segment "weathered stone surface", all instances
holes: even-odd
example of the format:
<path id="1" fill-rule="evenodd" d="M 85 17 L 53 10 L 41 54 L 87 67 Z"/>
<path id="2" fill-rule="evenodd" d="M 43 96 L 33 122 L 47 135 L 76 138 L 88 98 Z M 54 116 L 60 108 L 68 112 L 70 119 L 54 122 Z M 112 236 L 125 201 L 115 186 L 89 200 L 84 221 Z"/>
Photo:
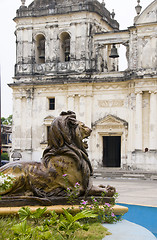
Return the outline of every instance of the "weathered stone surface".
<path id="1" fill-rule="evenodd" d="M 27 7 L 22 7 L 17 10 L 17 17 L 24 17 L 50 15 L 63 14 L 83 11 L 94 12 L 100 15 L 104 18 L 104 20 L 108 22 L 109 25 L 115 29 L 119 29 L 119 25 L 117 21 L 111 18 L 110 13 L 99 1 L 95 1 L 73 0 L 68 0 L 64 1 L 60 0 L 55 1 L 53 0 L 46 0 L 48 1 L 42 0 L 35 0 Z"/>
<path id="2" fill-rule="evenodd" d="M 151 170 L 157 169 L 157 91 L 157 41 L 156 34 L 157 30 L 156 15 L 157 2 L 153 1 L 135 20 L 134 25 L 124 30 L 118 30 L 118 25 L 104 6 L 96 1 L 55 1 L 51 1 L 35 1 L 27 7 L 23 6 L 17 11 L 16 24 L 17 59 L 15 67 L 15 76 L 11 85 L 13 92 L 13 113 L 14 117 L 13 130 L 13 140 L 12 149 L 20 151 L 23 159 L 31 161 L 39 159 L 47 143 L 47 129 L 53 120 L 63 109 L 75 111 L 78 119 L 93 127 L 88 152 L 93 167 L 104 166 L 103 157 L 106 150 L 103 145 L 103 137 L 121 137 L 119 154 L 120 158 L 119 168 Z M 119 60 L 109 58 L 110 53 L 113 43 L 119 49 L 119 44 L 126 47 L 126 69 L 119 72 Z M 63 37 L 68 35 L 70 39 L 70 61 L 63 61 Z M 41 36 L 45 39 L 45 63 L 38 60 L 38 41 Z M 55 98 L 55 110 L 49 110 L 49 101 L 51 97 Z M 117 117 L 121 120 L 116 124 Z"/>
<path id="3" fill-rule="evenodd" d="M 14 196 L 10 197 L 1 197 L 0 206 L 1 207 L 10 207 L 31 206 L 43 206 L 62 205 L 69 205 L 69 202 L 67 197 L 54 197 L 54 198 L 50 200 L 46 198 L 32 197 L 21 196 L 17 197 Z M 83 197 L 79 197 L 74 201 L 73 205 L 80 205 L 82 199 L 83 200 L 88 201 L 89 204 L 92 204 L 91 198 L 90 197 L 86 197 L 82 198 Z M 103 200 L 101 197 L 101 202 L 106 203 L 112 203 L 112 205 L 115 201 L 114 198 L 110 197 L 103 197 Z M 95 196 L 95 199 L 99 201 L 100 199 L 100 197 Z"/>

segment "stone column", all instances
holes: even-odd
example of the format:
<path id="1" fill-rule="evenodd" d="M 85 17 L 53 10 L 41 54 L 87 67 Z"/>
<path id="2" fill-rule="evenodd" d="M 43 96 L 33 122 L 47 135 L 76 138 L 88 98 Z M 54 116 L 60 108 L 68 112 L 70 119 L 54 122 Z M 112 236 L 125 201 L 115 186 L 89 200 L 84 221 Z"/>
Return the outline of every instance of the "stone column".
<path id="1" fill-rule="evenodd" d="M 86 121 L 85 122 L 88 127 L 91 127 L 92 117 L 92 95 L 88 95 L 86 98 Z"/>
<path id="2" fill-rule="evenodd" d="M 22 34 L 22 30 L 21 29 L 17 29 L 16 34 L 16 63 L 22 63 L 23 48 L 23 43 Z"/>
<path id="3" fill-rule="evenodd" d="M 76 47 L 76 33 L 75 35 L 76 29 L 76 24 L 75 23 L 71 23 L 71 31 L 72 33 L 70 41 L 70 58 L 71 62 L 73 60 L 75 60 L 76 56 L 76 49 L 75 51 Z"/>
<path id="4" fill-rule="evenodd" d="M 59 33 L 58 26 L 57 24 L 52 24 L 54 25 L 50 25 L 52 26 L 48 29 L 50 38 L 49 39 L 49 44 L 48 49 L 49 47 L 48 52 L 49 50 L 48 57 L 51 60 L 49 61 L 56 62 L 59 60 L 60 56 L 60 42 L 58 38 L 57 37 Z"/>
<path id="5" fill-rule="evenodd" d="M 156 94 L 157 92 L 149 92 L 150 94 L 150 114 L 149 118 L 150 116 L 149 123 L 149 148 L 150 150 L 154 150 L 157 149 L 157 125 L 156 127 L 157 121 L 157 107 Z"/>
<path id="6" fill-rule="evenodd" d="M 17 96 L 17 93 L 14 93 L 14 88 L 13 91 L 13 120 L 16 119 L 16 121 L 13 121 L 12 136 L 12 150 L 19 149 L 17 150 L 21 149 L 21 120 L 21 100 L 20 96 Z"/>
<path id="7" fill-rule="evenodd" d="M 142 90 L 141 92 L 137 92 L 136 95 L 136 106 L 135 121 L 135 149 L 138 150 L 142 150 Z"/>
<path id="8" fill-rule="evenodd" d="M 75 110 L 74 107 L 75 109 L 74 99 L 74 95 L 69 95 L 68 98 L 68 110 L 75 111 Z"/>
<path id="9" fill-rule="evenodd" d="M 26 100 L 26 114 L 27 120 L 25 124 L 26 131 L 25 134 L 25 148 L 26 150 L 30 150 L 31 152 L 32 148 L 32 101 L 33 101 L 31 97 L 27 97 Z"/>
<path id="10" fill-rule="evenodd" d="M 80 121 L 85 122 L 85 113 L 86 109 L 85 111 L 86 105 L 85 100 L 86 100 L 84 95 L 80 95 L 79 102 L 79 117 Z"/>
<path id="11" fill-rule="evenodd" d="M 104 53 L 103 58 L 104 56 L 104 72 L 107 72 L 108 70 L 108 47 L 109 46 L 105 45 L 104 49 L 103 53 L 104 51 L 103 55 Z"/>
<path id="12" fill-rule="evenodd" d="M 45 34 L 47 37 L 45 39 L 45 64 L 48 60 L 49 62 L 51 58 L 51 52 L 52 52 L 50 48 L 51 46 L 51 42 L 50 37 L 51 35 L 49 33 L 49 27 L 46 26 L 46 29 Z"/>
<path id="13" fill-rule="evenodd" d="M 34 43 L 32 36 L 33 36 L 32 31 L 33 28 L 31 27 L 29 28 L 28 29 L 28 57 L 29 63 L 32 63 L 32 58 L 34 57 L 33 46 L 33 41 Z"/>
<path id="14" fill-rule="evenodd" d="M 133 152 L 135 148 L 135 138 L 134 129 L 135 125 L 134 112 L 134 106 L 135 94 L 131 92 L 130 96 L 129 99 L 130 97 L 129 112 L 129 128 L 128 143 L 128 147 L 129 151 Z M 130 90 L 133 87 L 130 83 Z"/>

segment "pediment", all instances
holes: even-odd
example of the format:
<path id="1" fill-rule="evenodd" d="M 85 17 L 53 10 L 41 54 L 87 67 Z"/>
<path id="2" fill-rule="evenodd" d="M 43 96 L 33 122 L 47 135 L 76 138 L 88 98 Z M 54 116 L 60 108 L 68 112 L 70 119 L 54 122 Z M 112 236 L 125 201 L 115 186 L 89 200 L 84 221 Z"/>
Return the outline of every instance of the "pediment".
<path id="1" fill-rule="evenodd" d="M 43 119 L 45 120 L 52 119 L 52 121 L 55 117 L 51 115 L 48 115 L 48 116 Z"/>
<path id="2" fill-rule="evenodd" d="M 121 126 L 125 127 L 123 126 L 127 127 L 128 125 L 128 123 L 124 120 L 112 115 L 108 115 L 102 119 L 99 120 L 94 123 L 93 126 L 102 126 L 106 125 L 113 126 Z"/>
<path id="3" fill-rule="evenodd" d="M 51 124 L 52 120 L 53 121 L 55 117 L 51 115 L 49 115 L 45 117 L 44 120 L 44 124 Z"/>
<path id="4" fill-rule="evenodd" d="M 136 25 L 138 24 L 153 23 L 155 22 L 156 24 L 157 20 L 157 0 L 154 1 L 149 5 L 148 6 L 144 11 L 140 14 L 135 23 Z"/>

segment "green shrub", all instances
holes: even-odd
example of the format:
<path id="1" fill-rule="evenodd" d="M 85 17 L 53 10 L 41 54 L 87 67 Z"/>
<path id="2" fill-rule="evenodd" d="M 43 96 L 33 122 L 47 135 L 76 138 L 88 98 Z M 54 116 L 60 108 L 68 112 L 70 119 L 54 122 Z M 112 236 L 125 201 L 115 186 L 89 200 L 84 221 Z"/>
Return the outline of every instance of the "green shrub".
<path id="1" fill-rule="evenodd" d="M 1 153 L 1 160 L 9 160 L 9 158 L 8 153 Z"/>

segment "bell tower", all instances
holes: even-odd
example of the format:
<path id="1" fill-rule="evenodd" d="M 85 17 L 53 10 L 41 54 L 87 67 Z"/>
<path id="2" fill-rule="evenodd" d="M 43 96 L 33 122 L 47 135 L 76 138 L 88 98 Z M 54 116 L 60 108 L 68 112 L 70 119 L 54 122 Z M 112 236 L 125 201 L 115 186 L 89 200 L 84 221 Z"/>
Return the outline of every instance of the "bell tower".
<path id="1" fill-rule="evenodd" d="M 27 8 L 25 5 L 25 0 L 22 0 L 22 5 L 18 10 L 14 20 L 17 25 L 16 29 L 17 47 L 17 57 L 15 69 L 15 78 L 18 77 L 18 82 L 21 75 L 27 78 L 27 76 L 44 75 L 52 75 L 53 78 L 54 74 L 60 75 L 64 73 L 71 74 L 77 74 L 96 71 L 98 70 L 98 58 L 97 53 L 94 47 L 93 39 L 93 35 L 100 32 L 104 32 L 112 30 L 118 30 L 119 26 L 117 22 L 111 15 L 109 11 L 105 8 L 105 4 L 97 1 L 91 1 L 77 0 L 79 1 L 70 0 L 65 2 L 60 0 L 56 1 L 51 0 L 34 0 Z"/>
<path id="2" fill-rule="evenodd" d="M 81 0 L 35 0 L 28 6 L 26 6 L 26 0 L 21 0 L 22 4 L 17 11 L 14 20 L 16 23 L 16 58 L 14 83 L 10 85 L 13 90 L 14 119 L 16 119 L 13 128 L 13 150 L 21 152 L 22 157 L 29 160 L 40 159 L 43 150 L 47 141 L 48 130 L 52 120 L 56 116 L 64 109 L 74 110 L 79 118 L 90 126 L 91 124 L 91 109 L 88 107 L 91 102 L 92 90 L 90 86 L 83 87 L 85 92 L 80 95 L 80 90 L 75 84 L 91 82 L 91 76 L 95 73 L 104 71 L 103 55 L 104 53 L 99 46 L 95 48 L 94 41 L 94 35 L 104 32 L 111 31 L 118 31 L 119 25 L 106 8 L 104 2 Z M 108 58 L 110 53 L 108 48 L 106 57 Z"/>

